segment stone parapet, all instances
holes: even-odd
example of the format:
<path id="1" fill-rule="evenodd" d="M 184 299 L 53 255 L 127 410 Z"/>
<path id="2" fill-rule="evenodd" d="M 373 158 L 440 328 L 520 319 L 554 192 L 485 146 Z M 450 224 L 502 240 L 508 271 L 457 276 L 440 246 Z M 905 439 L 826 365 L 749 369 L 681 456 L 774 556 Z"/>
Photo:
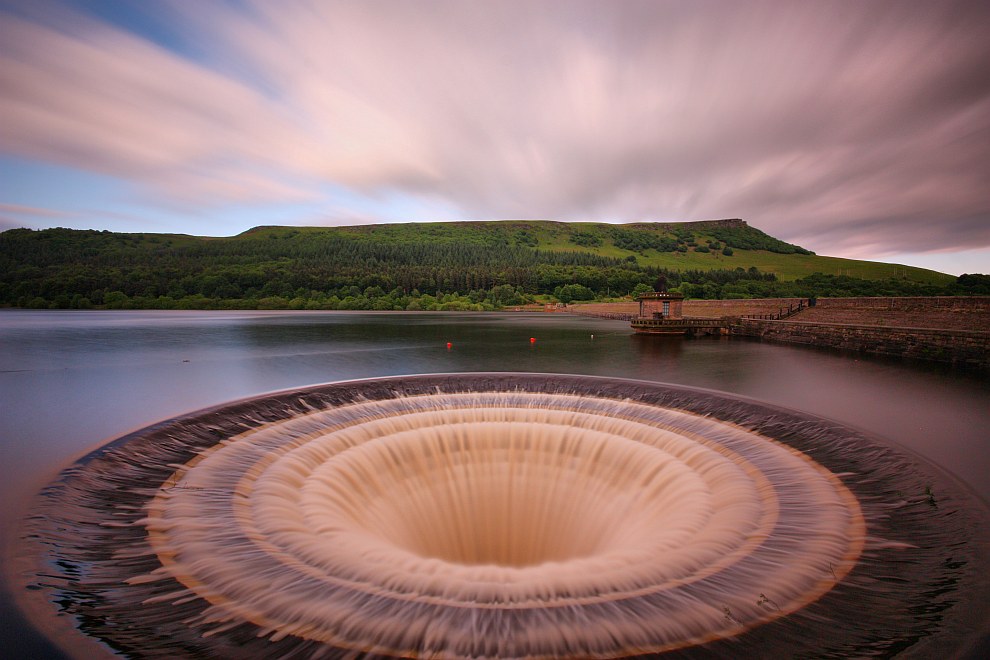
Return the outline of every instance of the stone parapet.
<path id="1" fill-rule="evenodd" d="M 861 297 L 839 298 L 818 298 L 816 306 L 829 309 L 840 309 L 859 308 L 866 309 L 920 311 L 953 309 L 977 312 L 990 312 L 990 296 L 931 296 L 927 297 Z"/>
<path id="2" fill-rule="evenodd" d="M 879 327 L 867 325 L 816 323 L 788 320 L 781 321 L 742 319 L 731 326 L 731 334 L 738 336 L 757 337 L 767 341 L 818 346 L 868 353 L 944 362 L 986 370 L 990 368 L 990 332 L 908 327 Z"/>
<path id="3" fill-rule="evenodd" d="M 693 299 L 684 301 L 683 308 L 685 317 L 718 318 L 726 316 L 739 316 L 778 313 L 781 309 L 785 310 L 791 305 L 796 306 L 804 298 L 769 298 L 765 299 L 704 300 Z"/>
<path id="4" fill-rule="evenodd" d="M 940 329 L 947 330 L 990 331 L 990 297 L 920 297 L 898 298 L 818 298 L 816 306 L 807 309 L 794 316 L 792 320 L 819 323 L 834 323 L 852 325 Z"/>

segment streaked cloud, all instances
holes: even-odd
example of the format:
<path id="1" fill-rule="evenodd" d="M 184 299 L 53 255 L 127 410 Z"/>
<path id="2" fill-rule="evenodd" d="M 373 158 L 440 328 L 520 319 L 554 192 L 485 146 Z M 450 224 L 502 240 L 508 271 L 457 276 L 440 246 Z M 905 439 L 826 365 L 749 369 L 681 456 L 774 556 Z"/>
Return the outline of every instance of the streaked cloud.
<path id="1" fill-rule="evenodd" d="M 189 213 L 199 224 L 181 231 L 232 233 L 210 225 L 210 208 L 290 204 L 317 207 L 298 222 L 349 222 L 399 208 L 409 211 L 409 220 L 515 218 L 628 221 L 743 217 L 768 232 L 825 253 L 864 257 L 990 246 L 990 39 L 990 6 L 980 2 L 351 2 L 144 3 L 145 18 L 176 38 L 156 38 L 58 4 L 0 16 L 0 147 L 7 154 L 93 171 L 131 182 L 142 204 Z"/>
<path id="2" fill-rule="evenodd" d="M 8 204 L 0 203 L 0 213 L 7 213 L 20 216 L 53 218 L 68 217 L 73 214 L 66 212 L 53 209 L 26 206 L 14 204 Z"/>

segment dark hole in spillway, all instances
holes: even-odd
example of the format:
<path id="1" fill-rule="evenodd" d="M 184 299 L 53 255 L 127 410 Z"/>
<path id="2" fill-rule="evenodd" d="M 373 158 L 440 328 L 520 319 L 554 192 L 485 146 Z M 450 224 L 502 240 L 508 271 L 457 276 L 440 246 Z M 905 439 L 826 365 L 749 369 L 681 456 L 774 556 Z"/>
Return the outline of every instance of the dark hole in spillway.
<path id="1" fill-rule="evenodd" d="M 21 555 L 35 566 L 25 577 L 25 598 L 59 612 L 76 631 L 127 657 L 624 657 L 670 653 L 687 657 L 961 655 L 987 634 L 987 512 L 980 502 L 928 463 L 881 441 L 829 421 L 722 394 L 668 385 L 582 376 L 484 373 L 398 377 L 323 385 L 266 395 L 179 417 L 123 437 L 74 464 L 41 494 L 25 527 Z"/>

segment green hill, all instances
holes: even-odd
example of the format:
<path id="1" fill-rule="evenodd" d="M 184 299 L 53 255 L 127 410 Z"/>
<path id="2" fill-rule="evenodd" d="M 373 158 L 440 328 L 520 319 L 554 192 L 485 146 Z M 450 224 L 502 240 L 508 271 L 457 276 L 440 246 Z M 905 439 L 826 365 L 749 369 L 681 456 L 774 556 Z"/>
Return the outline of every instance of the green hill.
<path id="1" fill-rule="evenodd" d="M 389 224 L 345 227 L 258 227 L 233 237 L 217 238 L 181 235 L 54 229 L 37 231 L 18 229 L 0 233 L 0 305 L 30 307 L 174 307 L 356 309 L 436 308 L 490 309 L 543 296 L 572 299 L 627 295 L 663 277 L 692 297 L 745 297 L 783 295 L 951 295 L 958 286 L 953 276 L 913 267 L 819 256 L 768 235 L 738 219 L 703 222 L 614 224 L 511 221 Z"/>
<path id="2" fill-rule="evenodd" d="M 677 271 L 730 269 L 755 267 L 764 272 L 775 274 L 782 281 L 795 280 L 816 273 L 873 280 L 902 279 L 921 283 L 946 284 L 955 280 L 954 276 L 918 267 L 822 256 L 772 237 L 738 219 L 677 223 L 635 223 L 631 224 L 571 223 L 548 221 L 494 221 L 391 224 L 328 228 L 306 227 L 258 227 L 241 234 L 238 238 L 276 237 L 286 239 L 330 233 L 396 244 L 410 244 L 423 242 L 510 245 L 560 252 L 581 252 L 620 259 L 635 258 L 639 264 Z M 713 241 L 721 247 L 714 249 L 708 247 Z M 724 254 L 724 246 L 729 246 L 731 254 Z"/>

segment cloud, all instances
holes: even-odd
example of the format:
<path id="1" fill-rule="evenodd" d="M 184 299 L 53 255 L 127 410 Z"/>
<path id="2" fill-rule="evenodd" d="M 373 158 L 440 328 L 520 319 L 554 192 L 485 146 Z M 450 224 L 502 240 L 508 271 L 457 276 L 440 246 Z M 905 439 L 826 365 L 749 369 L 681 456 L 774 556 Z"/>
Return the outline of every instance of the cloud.
<path id="1" fill-rule="evenodd" d="M 404 195 L 410 199 L 439 200 L 465 217 L 635 221 L 743 217 L 767 231 L 817 250 L 864 256 L 990 245 L 990 75 L 990 10 L 985 3 L 875 2 L 867 3 L 445 2 L 288 2 L 176 3 L 148 10 L 195 46 L 194 55 L 57 6 L 29 17 L 2 16 L 0 41 L 0 147 L 7 152 L 131 179 L 153 202 L 200 208 L 216 205 L 326 201 L 329 214 L 363 217 L 365 210 L 341 211 L 324 195 L 327 184 L 367 196 Z"/>
<path id="2" fill-rule="evenodd" d="M 30 228 L 40 224 L 65 224 L 64 221 L 76 218 L 79 214 L 74 212 L 70 212 L 54 209 L 29 206 L 14 204 L 0 203 L 0 232 L 15 228 Z"/>
<path id="3" fill-rule="evenodd" d="M 0 215 L 0 232 L 2 232 L 10 229 L 27 227 L 26 223 L 16 220 L 12 218 Z"/>
<path id="4" fill-rule="evenodd" d="M 48 218 L 72 217 L 75 213 L 52 209 L 12 204 L 0 203 L 0 213 L 8 213 L 13 215 L 22 216 Z"/>

